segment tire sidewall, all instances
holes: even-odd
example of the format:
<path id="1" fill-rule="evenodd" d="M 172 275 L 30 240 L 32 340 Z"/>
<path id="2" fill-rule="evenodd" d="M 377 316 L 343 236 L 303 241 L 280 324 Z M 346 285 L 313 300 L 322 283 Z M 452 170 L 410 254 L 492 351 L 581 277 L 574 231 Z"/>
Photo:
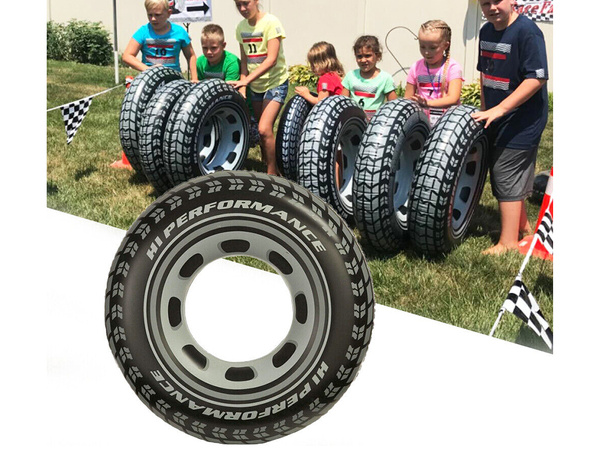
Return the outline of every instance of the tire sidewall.
<path id="1" fill-rule="evenodd" d="M 258 201 L 251 190 L 225 189 L 240 184 L 224 177 L 234 173 L 223 173 L 218 176 L 201 177 L 212 180 L 200 186 L 192 182 L 181 185 L 158 199 L 130 229 L 115 259 L 107 287 L 107 333 L 114 353 L 124 373 L 142 400 L 158 414 L 168 416 L 168 409 L 185 418 L 184 431 L 192 433 L 188 425 L 195 420 L 210 426 L 233 426 L 245 428 L 271 425 L 283 417 L 306 417 L 300 423 L 308 423 L 327 411 L 334 404 L 323 396 L 329 386 L 335 386 L 335 396 L 340 395 L 348 386 L 339 386 L 340 373 L 353 378 L 366 350 L 370 337 L 373 309 L 372 289 L 365 262 L 360 269 L 349 270 L 353 260 L 349 255 L 365 260 L 359 248 L 352 240 L 352 233 L 338 216 L 328 213 L 326 205 L 316 200 L 309 209 L 297 207 L 299 203 L 311 204 L 307 191 L 292 187 L 294 202 L 278 196 L 283 185 L 276 182 L 268 198 L 270 208 L 253 209 L 253 219 L 271 224 L 299 246 L 313 249 L 312 257 L 322 273 L 322 279 L 328 295 L 328 336 L 306 372 L 298 377 L 296 385 L 266 399 L 249 401 L 243 407 L 234 401 L 225 404 L 198 395 L 179 377 L 170 373 L 148 332 L 151 327 L 147 313 L 152 281 L 158 262 L 176 248 L 187 233 L 203 224 L 228 217 L 231 224 L 248 213 L 247 208 L 234 205 Z M 355 332 L 361 328 L 366 335 L 350 361 L 347 354 L 356 346 Z M 238 176 L 236 180 L 265 179 L 248 174 Z M 220 419 L 206 414 L 209 410 L 225 413 Z M 123 334 L 120 342 L 115 338 Z M 191 217 L 191 211 L 198 215 Z M 309 415 L 316 408 L 314 416 Z"/>

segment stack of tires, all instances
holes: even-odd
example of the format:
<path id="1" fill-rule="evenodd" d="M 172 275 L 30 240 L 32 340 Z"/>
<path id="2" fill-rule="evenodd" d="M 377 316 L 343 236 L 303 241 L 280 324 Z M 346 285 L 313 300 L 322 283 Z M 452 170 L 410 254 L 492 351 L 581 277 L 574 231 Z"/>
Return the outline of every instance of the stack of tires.
<path id="1" fill-rule="evenodd" d="M 393 254 L 410 243 L 421 253 L 429 257 L 434 257 L 448 252 L 463 240 L 482 191 L 486 175 L 486 160 L 488 141 L 482 126 L 470 118 L 475 108 L 463 105 L 451 107 L 432 129 L 425 114 L 414 102 L 400 99 L 385 103 L 368 123 L 364 112 L 354 101 L 342 96 L 328 97 L 313 107 L 299 96 L 294 96 L 283 110 L 276 141 L 277 157 L 281 172 L 285 177 L 302 185 L 328 202 L 348 223 L 356 225 L 363 239 L 376 250 Z"/>
<path id="2" fill-rule="evenodd" d="M 194 84 L 182 78 L 180 72 L 161 66 L 155 66 L 143 72 L 134 79 L 125 95 L 120 116 L 120 138 L 124 153 L 135 171 L 144 175 L 157 191 L 161 193 L 176 185 L 195 177 L 223 170 L 239 170 L 244 164 L 249 149 L 249 115 L 245 100 L 234 88 L 220 80 L 213 79 Z"/>

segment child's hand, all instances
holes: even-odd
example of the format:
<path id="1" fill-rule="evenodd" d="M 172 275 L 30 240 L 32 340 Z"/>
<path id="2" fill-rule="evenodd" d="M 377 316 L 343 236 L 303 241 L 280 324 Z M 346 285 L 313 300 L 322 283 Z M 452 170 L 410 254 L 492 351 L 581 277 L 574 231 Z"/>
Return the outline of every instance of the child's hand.
<path id="1" fill-rule="evenodd" d="M 475 112 L 470 116 L 477 122 L 485 121 L 484 128 L 488 128 L 489 125 L 494 121 L 504 116 L 508 112 L 503 109 L 499 104 L 498 106 L 491 108 L 488 110 Z"/>
<path id="2" fill-rule="evenodd" d="M 244 80 L 239 80 L 235 81 L 227 81 L 227 83 L 234 87 L 237 90 L 241 89 L 239 88 L 244 88 L 249 84 Z"/>
<path id="3" fill-rule="evenodd" d="M 428 100 L 424 97 L 418 94 L 416 94 L 412 96 L 411 99 L 412 100 L 416 102 L 422 107 L 427 107 L 428 105 Z"/>
<path id="4" fill-rule="evenodd" d="M 311 95 L 309 90 L 308 87 L 304 86 L 296 86 L 295 89 L 295 93 L 299 95 L 304 98 L 306 98 Z"/>

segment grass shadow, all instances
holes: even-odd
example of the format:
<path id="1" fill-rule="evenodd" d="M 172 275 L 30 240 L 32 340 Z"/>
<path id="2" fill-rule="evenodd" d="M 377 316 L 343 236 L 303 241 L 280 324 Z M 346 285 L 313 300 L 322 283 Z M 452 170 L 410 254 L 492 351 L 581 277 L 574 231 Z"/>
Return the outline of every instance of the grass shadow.
<path id="1" fill-rule="evenodd" d="M 553 352 L 546 344 L 543 339 L 527 326 L 523 324 L 520 329 L 515 342 L 517 344 L 532 348 L 537 350 L 552 354 Z"/>
<path id="2" fill-rule="evenodd" d="M 97 170 L 97 169 L 93 167 L 87 167 L 89 168 L 81 169 L 76 171 L 74 177 L 75 181 L 80 181 L 81 179 L 89 176 L 98 171 Z"/>
<path id="3" fill-rule="evenodd" d="M 148 180 L 146 178 L 144 174 L 134 171 L 133 171 L 128 181 L 130 185 L 138 186 L 139 185 L 148 184 Z"/>
<path id="4" fill-rule="evenodd" d="M 57 184 L 52 181 L 47 181 L 47 195 L 54 195 L 58 194 L 59 190 Z"/>

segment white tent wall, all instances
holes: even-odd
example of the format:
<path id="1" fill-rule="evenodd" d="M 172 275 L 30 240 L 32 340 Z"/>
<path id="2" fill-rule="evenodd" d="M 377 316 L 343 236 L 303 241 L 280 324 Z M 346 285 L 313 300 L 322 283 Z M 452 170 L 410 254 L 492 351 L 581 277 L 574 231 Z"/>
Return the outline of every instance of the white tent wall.
<path id="1" fill-rule="evenodd" d="M 286 0 L 261 0 L 263 8 L 274 14 L 281 20 L 287 35 L 284 46 L 287 61 L 289 65 L 305 63 L 306 53 L 313 43 L 323 40 L 331 42 L 336 48 L 339 57 L 347 71 L 356 67 L 352 51 L 353 42 L 359 35 L 372 34 L 379 38 L 384 50 L 380 68 L 392 74 L 396 83 L 405 83 L 406 76 L 395 58 L 407 70 L 413 62 L 420 58 L 418 46 L 410 32 L 401 27 L 405 27 L 416 33 L 420 24 L 431 19 L 442 19 L 448 23 L 453 32 L 451 55 L 463 66 L 466 82 L 478 80 L 477 64 L 477 34 L 483 21 L 477 0 L 347 0 L 343 2 L 316 0 L 297 2 Z M 47 19 L 62 23 L 75 19 L 101 22 L 113 36 L 113 0 L 47 0 Z M 147 21 L 143 0 L 119 0 L 117 4 L 118 39 L 119 51 L 123 51 L 135 31 Z M 235 27 L 241 19 L 232 0 L 212 0 L 212 21 L 222 26 L 225 31 L 228 50 L 239 55 L 239 47 L 235 39 Z M 550 75 L 549 88 L 552 91 L 553 60 L 553 23 L 537 22 L 545 36 L 548 54 Z M 206 22 L 190 23 L 189 30 L 196 53 L 201 54 L 200 33 Z M 389 31 L 388 48 L 385 47 L 385 39 Z"/>

